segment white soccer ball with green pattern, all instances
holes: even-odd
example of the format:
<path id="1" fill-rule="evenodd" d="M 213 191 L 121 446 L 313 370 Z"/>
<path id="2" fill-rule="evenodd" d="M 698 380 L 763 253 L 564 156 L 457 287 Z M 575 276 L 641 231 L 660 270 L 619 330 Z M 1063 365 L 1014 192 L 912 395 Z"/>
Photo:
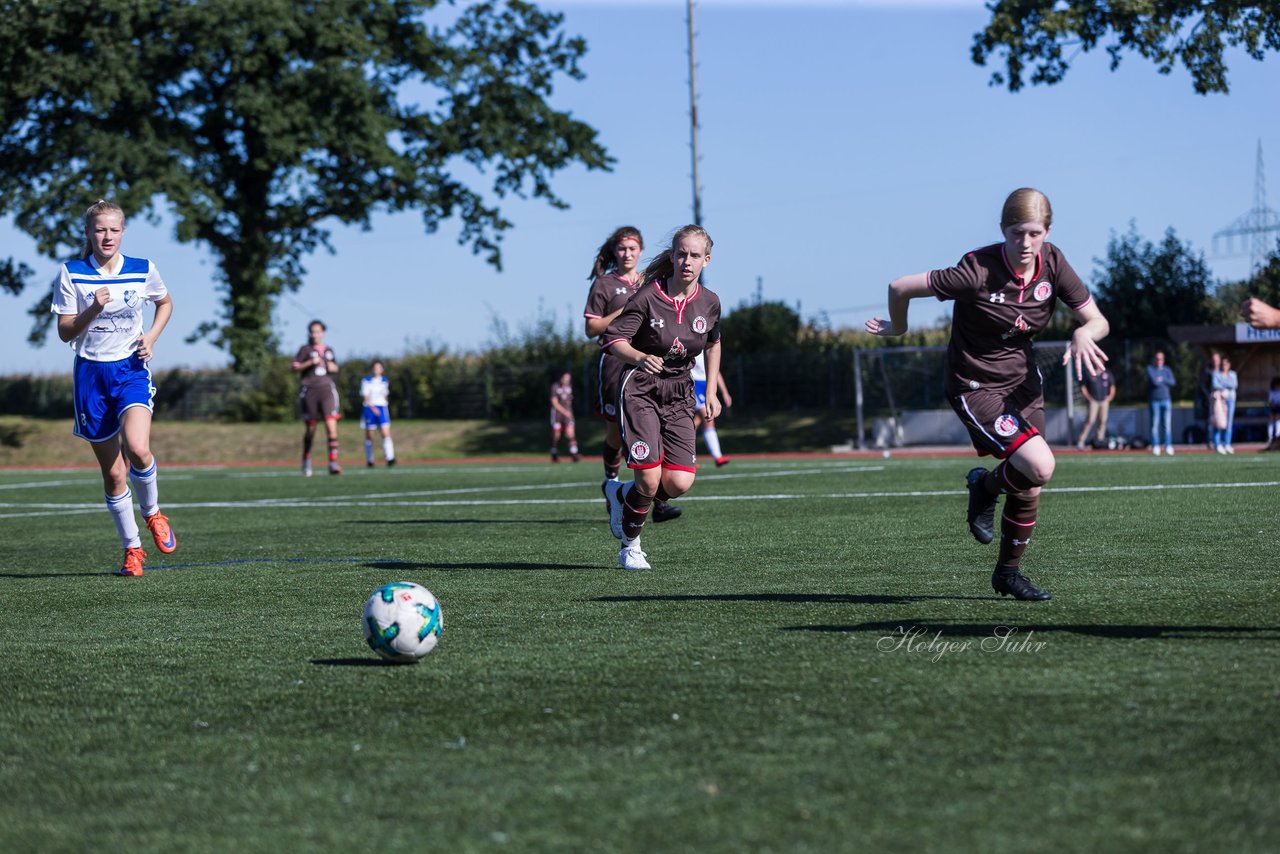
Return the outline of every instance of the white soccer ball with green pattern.
<path id="1" fill-rule="evenodd" d="M 363 614 L 363 625 L 366 642 L 372 650 L 385 659 L 398 662 L 414 662 L 433 650 L 436 646 L 443 628 L 443 612 L 440 604 L 429 590 L 417 583 L 400 581 L 387 584 L 375 590 L 366 602 Z"/>

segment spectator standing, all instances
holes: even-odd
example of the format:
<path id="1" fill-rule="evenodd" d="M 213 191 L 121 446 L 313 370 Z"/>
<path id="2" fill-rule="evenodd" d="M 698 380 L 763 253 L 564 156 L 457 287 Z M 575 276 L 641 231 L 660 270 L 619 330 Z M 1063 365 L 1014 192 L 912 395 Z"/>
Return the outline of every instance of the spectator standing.
<path id="1" fill-rule="evenodd" d="M 1174 450 L 1171 429 L 1171 410 L 1172 400 L 1171 389 L 1176 386 L 1176 379 L 1171 369 L 1165 363 L 1165 355 L 1163 351 L 1157 351 L 1154 355 L 1154 361 L 1147 369 L 1148 395 L 1151 423 L 1151 439 L 1152 453 L 1158 456 L 1161 452 L 1161 439 L 1163 435 L 1163 449 L 1169 456 L 1174 455 Z"/>
<path id="2" fill-rule="evenodd" d="M 1232 437 L 1235 404 L 1238 388 L 1238 375 L 1231 368 L 1230 358 L 1222 357 L 1220 367 L 1214 378 L 1214 414 L 1213 423 L 1216 428 L 1214 439 L 1214 449 L 1221 454 L 1233 454 Z"/>
<path id="3" fill-rule="evenodd" d="M 1210 354 L 1210 363 L 1203 371 L 1199 388 L 1197 390 L 1197 419 L 1202 419 L 1206 425 L 1206 446 L 1211 450 L 1215 449 L 1212 439 L 1213 391 L 1215 378 L 1220 370 L 1221 362 L 1221 354 L 1213 350 Z"/>
<path id="4" fill-rule="evenodd" d="M 1109 414 L 1109 407 L 1116 394 L 1116 388 L 1110 371 L 1104 368 L 1095 375 L 1085 374 L 1080 384 L 1081 393 L 1088 403 L 1088 415 L 1084 426 L 1080 434 L 1077 445 L 1078 449 L 1084 449 L 1088 435 L 1096 427 L 1096 444 L 1105 444 Z"/>

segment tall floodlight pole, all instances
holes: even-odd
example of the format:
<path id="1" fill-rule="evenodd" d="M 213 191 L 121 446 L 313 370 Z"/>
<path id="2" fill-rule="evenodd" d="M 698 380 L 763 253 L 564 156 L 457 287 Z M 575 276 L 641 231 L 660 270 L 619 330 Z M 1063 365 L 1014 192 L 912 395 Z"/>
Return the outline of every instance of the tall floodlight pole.
<path id="1" fill-rule="evenodd" d="M 699 165 L 698 121 L 696 75 L 694 11 L 694 0 L 687 0 L 687 24 L 689 71 L 691 150 L 693 223 L 699 226 L 702 222 L 701 209 Z"/>

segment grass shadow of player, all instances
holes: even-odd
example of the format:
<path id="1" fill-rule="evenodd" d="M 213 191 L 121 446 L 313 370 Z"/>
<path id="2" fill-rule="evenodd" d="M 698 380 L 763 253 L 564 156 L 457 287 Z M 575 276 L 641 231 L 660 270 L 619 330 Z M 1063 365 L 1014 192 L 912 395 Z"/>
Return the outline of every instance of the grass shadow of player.
<path id="1" fill-rule="evenodd" d="M 1019 636 L 1026 636 L 1032 632 L 1045 634 L 1064 633 L 1112 639 L 1231 640 L 1280 640 L 1280 628 L 1274 627 L 1200 625 L 1063 624 L 1016 625 Z M 890 633 L 919 630 L 922 636 L 931 636 L 941 632 L 942 636 L 991 638 L 995 630 L 1010 625 L 998 622 L 978 624 L 935 621 L 914 622 L 905 619 L 894 621 L 879 621 L 840 625 L 781 626 L 782 631 L 830 633 L 859 633 L 863 632 Z"/>
<path id="2" fill-rule="evenodd" d="M 566 519 L 562 518 L 548 519 L 537 519 L 525 517 L 518 519 L 486 519 L 478 518 L 456 519 L 419 519 L 397 520 L 345 520 L 345 524 L 354 525 L 517 525 L 521 526 L 536 525 L 599 525 L 600 519 Z"/>
<path id="3" fill-rule="evenodd" d="M 603 564 L 582 564 L 526 562 L 474 562 L 458 563 L 436 562 L 384 561 L 375 561 L 362 564 L 367 568 L 410 572 L 417 571 L 515 571 L 598 570 L 602 569 Z"/>
<path id="4" fill-rule="evenodd" d="M 900 605 L 932 601 L 953 601 L 986 598 L 980 597 L 912 595 L 874 594 L 756 593 L 736 594 L 678 594 L 656 595 L 614 595 L 595 597 L 588 601 L 603 602 L 757 602 L 813 604 L 896 605 Z"/>

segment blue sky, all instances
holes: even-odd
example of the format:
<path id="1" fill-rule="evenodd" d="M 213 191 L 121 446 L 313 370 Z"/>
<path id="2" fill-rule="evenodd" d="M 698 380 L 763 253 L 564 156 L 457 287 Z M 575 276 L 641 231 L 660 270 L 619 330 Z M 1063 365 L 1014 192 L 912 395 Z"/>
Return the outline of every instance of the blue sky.
<path id="1" fill-rule="evenodd" d="M 953 264 L 967 250 L 997 240 L 999 207 L 1010 189 L 1030 184 L 1047 192 L 1056 210 L 1052 239 L 1088 282 L 1112 232 L 1126 231 L 1132 218 L 1143 237 L 1157 241 L 1169 226 L 1205 255 L 1219 278 L 1240 279 L 1247 271 L 1248 257 L 1214 255 L 1212 237 L 1252 207 L 1257 141 L 1271 170 L 1267 204 L 1276 209 L 1280 183 L 1280 56 L 1259 63 L 1237 53 L 1230 62 L 1230 95 L 1198 96 L 1181 68 L 1164 77 L 1139 57 L 1129 55 L 1113 74 L 1102 51 L 1078 56 L 1064 83 L 1012 93 L 988 86 L 989 71 L 969 62 L 970 43 L 989 17 L 978 0 L 914 0 L 896 3 L 701 0 L 696 8 L 703 221 L 716 243 L 706 281 L 729 309 L 754 297 L 759 277 L 764 298 L 787 301 L 807 319 L 825 311 L 833 325 L 854 327 L 882 309 L 886 284 L 897 275 Z M 497 273 L 455 241 L 456 223 L 426 237 L 415 214 L 378 218 L 372 231 L 334 229 L 336 253 L 311 256 L 306 287 L 282 301 L 274 322 L 287 353 L 303 342 L 308 319 L 324 317 L 338 355 L 395 355 L 426 343 L 473 350 L 492 340 L 495 317 L 516 331 L 541 314 L 579 327 L 593 251 L 618 224 L 636 224 L 646 236 L 646 255 L 657 250 L 671 230 L 691 220 L 687 69 L 683 0 L 545 2 L 565 12 L 565 29 L 588 39 L 585 82 L 562 81 L 553 102 L 596 127 L 618 164 L 610 174 L 573 169 L 560 174 L 556 189 L 572 206 L 567 212 L 517 200 L 507 210 L 516 227 L 505 240 L 505 272 Z M 177 311 L 157 350 L 155 367 L 226 365 L 222 351 L 181 339 L 220 310 L 211 256 L 199 246 L 177 244 L 167 223 L 155 228 L 137 218 L 130 223 L 123 251 L 155 259 L 174 296 Z M 71 353 L 53 337 L 41 350 L 26 345 L 31 289 L 17 298 L 0 296 L 0 373 L 68 371 Z M 51 282 L 57 265 L 37 256 L 31 241 L 0 219 L 0 255 L 16 254 Z M 934 322 L 946 307 L 921 301 L 913 305 L 912 324 Z"/>

